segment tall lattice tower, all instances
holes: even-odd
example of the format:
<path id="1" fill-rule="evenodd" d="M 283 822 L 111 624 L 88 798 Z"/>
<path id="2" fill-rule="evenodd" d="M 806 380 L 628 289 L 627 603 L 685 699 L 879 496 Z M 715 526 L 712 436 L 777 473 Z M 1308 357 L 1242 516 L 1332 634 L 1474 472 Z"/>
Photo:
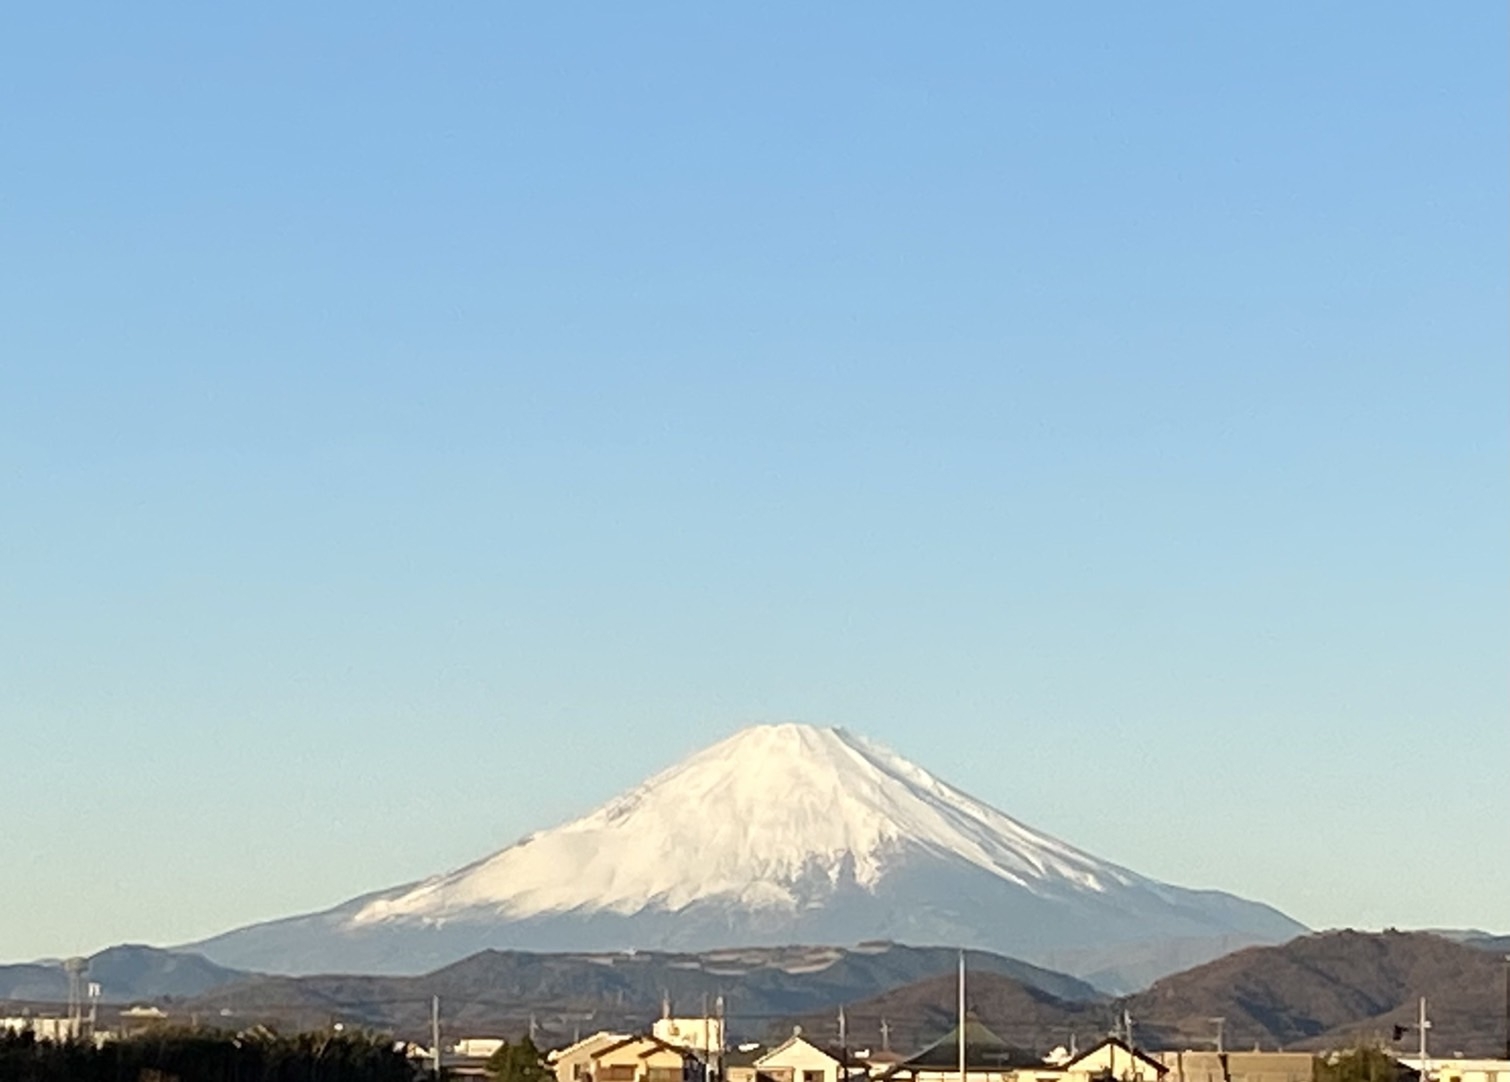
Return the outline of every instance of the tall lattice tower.
<path id="1" fill-rule="evenodd" d="M 70 1036 L 76 1040 L 82 1036 L 86 977 L 88 969 L 88 960 L 83 957 L 71 957 L 64 962 L 64 969 L 68 976 L 68 1015 Z"/>

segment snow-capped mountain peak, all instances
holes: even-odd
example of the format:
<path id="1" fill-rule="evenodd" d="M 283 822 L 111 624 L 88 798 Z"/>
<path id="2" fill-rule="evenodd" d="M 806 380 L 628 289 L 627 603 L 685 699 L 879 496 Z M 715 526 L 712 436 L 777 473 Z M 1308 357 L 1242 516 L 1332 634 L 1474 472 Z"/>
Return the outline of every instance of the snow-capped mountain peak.
<path id="1" fill-rule="evenodd" d="M 1250 943 L 1282 941 L 1304 928 L 1270 907 L 1214 891 L 1193 891 L 1147 879 L 1048 836 L 962 792 L 887 749 L 840 729 L 787 724 L 752 727 L 695 754 L 577 820 L 542 831 L 464 868 L 420 882 L 358 897 L 330 909 L 237 929 L 189 947 L 222 964 L 279 972 L 346 971 L 421 973 L 485 948 L 537 951 L 701 950 L 798 944 L 852 944 L 869 940 L 982 948 L 1114 982 L 1149 979 Z"/>
<path id="2" fill-rule="evenodd" d="M 1102 892 L 1111 884 L 1127 885 L 1139 877 L 1036 831 L 945 783 L 887 749 L 848 732 L 794 723 L 747 728 L 673 766 L 580 819 L 537 834 L 468 867 L 368 903 L 350 918 L 354 926 L 400 919 L 438 920 L 486 909 L 510 920 L 571 911 L 637 912 L 648 908 L 675 911 L 697 902 L 724 901 L 749 909 L 792 910 L 819 902 L 825 894 L 846 885 L 873 891 L 887 870 L 912 851 L 952 857 L 1035 893 Z"/>

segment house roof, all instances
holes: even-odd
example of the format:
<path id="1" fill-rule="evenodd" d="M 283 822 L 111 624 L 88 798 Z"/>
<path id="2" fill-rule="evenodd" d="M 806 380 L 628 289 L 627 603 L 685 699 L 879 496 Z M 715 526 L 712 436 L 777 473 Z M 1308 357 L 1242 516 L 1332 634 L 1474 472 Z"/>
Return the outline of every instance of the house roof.
<path id="1" fill-rule="evenodd" d="M 1009 1044 L 974 1017 L 967 1017 L 964 1026 L 965 1057 L 967 1070 L 986 1071 L 1007 1069 L 1023 1066 L 1041 1066 L 1041 1059 L 1029 1052 Z M 958 1024 L 942 1037 L 901 1062 L 897 1069 L 902 1070 L 958 1068 L 960 1029 Z"/>
<path id="2" fill-rule="evenodd" d="M 722 1057 L 722 1062 L 725 1067 L 752 1067 L 758 1059 L 764 1055 L 765 1051 L 761 1049 L 743 1049 L 735 1048 L 726 1051 Z"/>
<path id="3" fill-rule="evenodd" d="M 649 1046 L 637 1055 L 641 1058 L 664 1051 L 676 1054 L 685 1059 L 694 1055 L 689 1049 L 671 1044 L 652 1035 L 642 1034 L 627 1037 L 616 1041 L 591 1053 L 591 1058 L 596 1059 L 634 1044 L 643 1043 Z"/>
<path id="4" fill-rule="evenodd" d="M 1059 1068 L 1065 1071 L 1073 1071 L 1083 1062 L 1109 1046 L 1119 1049 L 1152 1067 L 1161 1076 L 1169 1070 L 1166 1066 L 1142 1051 L 1130 1047 L 1119 1038 L 1109 1036 L 1090 1048 L 1080 1053 Z"/>
<path id="5" fill-rule="evenodd" d="M 562 1058 L 580 1053 L 592 1048 L 605 1047 L 610 1044 L 617 1043 L 629 1038 L 629 1034 L 617 1033 L 605 1030 L 596 1032 L 577 1041 L 567 1047 L 549 1052 L 546 1058 L 548 1062 L 554 1063 Z"/>
<path id="6" fill-rule="evenodd" d="M 787 1050 L 797 1044 L 804 1044 L 838 1063 L 840 1058 L 829 1049 L 811 1041 L 801 1034 L 793 1034 L 780 1044 L 761 1055 L 754 1061 L 754 1065 L 758 1068 Z"/>

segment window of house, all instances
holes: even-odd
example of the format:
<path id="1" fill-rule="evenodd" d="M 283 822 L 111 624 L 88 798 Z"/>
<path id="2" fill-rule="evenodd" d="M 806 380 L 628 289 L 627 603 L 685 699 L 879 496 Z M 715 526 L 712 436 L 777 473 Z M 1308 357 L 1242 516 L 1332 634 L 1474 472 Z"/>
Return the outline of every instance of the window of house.
<path id="1" fill-rule="evenodd" d="M 803 1082 L 824 1082 L 824 1072 L 820 1070 L 804 1070 L 802 1074 Z"/>
<path id="2" fill-rule="evenodd" d="M 635 1065 L 609 1065 L 601 1067 L 598 1074 L 599 1082 L 634 1082 L 635 1076 Z"/>

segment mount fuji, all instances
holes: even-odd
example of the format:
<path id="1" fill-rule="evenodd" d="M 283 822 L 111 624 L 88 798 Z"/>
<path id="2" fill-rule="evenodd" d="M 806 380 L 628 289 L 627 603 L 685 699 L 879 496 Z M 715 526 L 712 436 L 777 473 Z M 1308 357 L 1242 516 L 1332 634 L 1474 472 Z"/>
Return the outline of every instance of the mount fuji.
<path id="1" fill-rule="evenodd" d="M 317 972 L 419 973 L 486 948 L 548 951 L 687 950 L 800 943 L 850 944 L 870 940 L 967 946 L 1007 954 L 1086 977 L 1116 991 L 1249 944 L 1281 942 L 1306 929 L 1271 907 L 1220 892 L 1177 888 L 1134 873 L 1044 834 L 969 796 L 891 751 L 842 729 L 785 724 L 752 727 L 693 755 L 578 820 L 555 827 L 447 874 L 352 899 L 327 911 L 248 926 L 187 947 L 224 966 L 294 974 Z"/>

